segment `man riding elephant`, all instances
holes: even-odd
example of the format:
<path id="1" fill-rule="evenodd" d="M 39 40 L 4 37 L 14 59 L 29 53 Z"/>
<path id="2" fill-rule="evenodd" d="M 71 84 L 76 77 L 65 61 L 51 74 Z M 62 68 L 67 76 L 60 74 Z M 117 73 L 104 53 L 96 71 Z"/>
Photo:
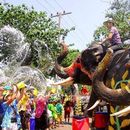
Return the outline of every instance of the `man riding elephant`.
<path id="1" fill-rule="evenodd" d="M 108 41 L 110 45 L 108 46 L 112 49 L 115 50 L 119 48 L 119 45 L 120 47 L 122 43 L 120 35 L 118 30 L 114 25 L 115 23 L 113 19 L 111 18 L 107 19 L 104 23 L 104 24 L 107 28 L 109 32 L 108 36 L 101 41 L 100 44 L 103 44 Z"/>

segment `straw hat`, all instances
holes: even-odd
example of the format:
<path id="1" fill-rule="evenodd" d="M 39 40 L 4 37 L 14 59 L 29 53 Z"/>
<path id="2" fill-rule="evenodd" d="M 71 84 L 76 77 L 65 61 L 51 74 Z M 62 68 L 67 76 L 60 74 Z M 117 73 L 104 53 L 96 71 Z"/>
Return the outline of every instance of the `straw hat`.
<path id="1" fill-rule="evenodd" d="M 107 18 L 103 24 L 106 25 L 108 23 L 112 23 L 114 25 L 115 22 L 114 21 L 112 18 Z"/>

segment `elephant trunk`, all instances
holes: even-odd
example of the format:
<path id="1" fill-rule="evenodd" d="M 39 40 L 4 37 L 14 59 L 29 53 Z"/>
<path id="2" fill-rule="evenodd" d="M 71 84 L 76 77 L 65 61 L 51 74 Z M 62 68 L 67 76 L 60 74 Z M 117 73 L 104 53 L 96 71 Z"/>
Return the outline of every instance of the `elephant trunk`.
<path id="1" fill-rule="evenodd" d="M 63 59 L 67 56 L 68 52 L 68 48 L 66 44 L 62 43 L 61 45 L 63 46 L 63 50 L 57 58 L 55 62 L 55 64 L 54 69 L 57 75 L 62 78 L 68 78 L 69 77 L 67 73 L 64 71 L 66 69 L 60 65 Z"/>
<path id="2" fill-rule="evenodd" d="M 117 105 L 129 105 L 130 103 L 130 92 L 129 94 L 128 90 L 124 89 L 118 89 L 114 90 L 109 88 L 105 85 L 103 81 L 104 75 L 106 71 L 106 69 L 110 62 L 112 58 L 113 50 L 109 49 L 107 53 L 99 65 L 98 65 L 97 69 L 93 78 L 93 90 L 99 98 L 100 100 L 100 98 L 112 104 Z"/>

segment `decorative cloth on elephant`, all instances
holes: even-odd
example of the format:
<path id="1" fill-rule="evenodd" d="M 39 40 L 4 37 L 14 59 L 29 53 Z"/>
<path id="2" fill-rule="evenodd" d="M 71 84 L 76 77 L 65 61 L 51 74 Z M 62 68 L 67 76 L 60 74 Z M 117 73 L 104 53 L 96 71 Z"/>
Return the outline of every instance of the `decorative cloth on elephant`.
<path id="1" fill-rule="evenodd" d="M 71 63 L 73 64 L 66 68 L 68 69 L 64 70 L 68 72 L 67 73 L 70 75 L 68 76 L 72 76 L 76 68 L 77 68 L 81 69 L 80 58 L 79 56 L 74 63 Z"/>

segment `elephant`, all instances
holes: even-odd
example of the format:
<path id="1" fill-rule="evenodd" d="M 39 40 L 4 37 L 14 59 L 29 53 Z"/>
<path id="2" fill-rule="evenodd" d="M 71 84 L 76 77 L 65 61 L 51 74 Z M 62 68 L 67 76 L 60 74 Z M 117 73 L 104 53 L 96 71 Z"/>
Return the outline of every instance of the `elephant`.
<path id="1" fill-rule="evenodd" d="M 61 66 L 62 61 L 66 56 L 68 54 L 67 45 L 63 44 L 63 50 L 61 54 L 57 57 L 54 68 L 57 75 L 66 80 L 64 80 L 53 84 L 56 85 L 60 85 L 64 86 L 69 85 L 76 83 L 90 85 L 92 85 L 92 90 L 90 99 L 88 104 L 88 108 L 87 109 L 94 106 L 96 101 L 98 105 L 101 99 L 109 103 L 110 109 L 110 114 L 111 114 L 109 122 L 107 129 L 112 130 L 130 130 L 130 115 L 128 111 L 130 110 L 129 106 L 130 102 L 130 90 L 129 86 L 130 70 L 130 53 L 129 44 L 123 44 L 116 49 L 117 50 L 110 51 L 107 46 L 103 45 L 95 44 L 90 45 L 87 49 L 83 50 L 80 55 L 76 59 L 69 67 L 65 67 Z M 92 116 L 92 111 L 90 108 L 90 111 L 85 110 L 89 116 Z M 113 116 L 115 112 L 118 112 L 114 115 L 118 115 L 120 117 L 117 117 Z M 124 109 L 122 108 L 127 107 Z"/>

